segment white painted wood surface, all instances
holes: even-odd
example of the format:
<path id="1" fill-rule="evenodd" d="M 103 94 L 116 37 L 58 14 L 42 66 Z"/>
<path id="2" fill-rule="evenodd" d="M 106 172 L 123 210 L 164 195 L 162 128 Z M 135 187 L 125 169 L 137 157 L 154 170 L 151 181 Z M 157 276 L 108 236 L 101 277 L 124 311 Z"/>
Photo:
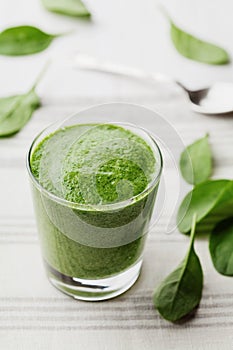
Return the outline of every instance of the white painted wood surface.
<path id="1" fill-rule="evenodd" d="M 148 240 L 142 274 L 139 280 L 131 290 L 115 300 L 99 303 L 89 303 L 74 301 L 55 290 L 47 281 L 43 268 L 37 238 L 29 185 L 25 167 L 26 152 L 35 135 L 50 123 L 91 105 L 104 102 L 119 101 L 137 103 L 157 110 L 175 127 L 186 145 L 209 131 L 215 159 L 214 178 L 232 178 L 233 170 L 233 116 L 210 117 L 191 113 L 183 93 L 173 85 L 146 86 L 126 79 L 76 71 L 70 68 L 65 58 L 69 57 L 77 51 L 86 52 L 102 58 L 152 71 L 158 71 L 174 77 L 193 87 L 216 80 L 232 81 L 232 65 L 224 67 L 214 67 L 191 62 L 178 55 L 171 45 L 168 34 L 168 24 L 158 9 L 158 1 L 126 0 L 111 0 L 87 1 L 94 15 L 92 24 L 79 20 L 71 19 L 46 12 L 37 0 L 1 0 L 0 5 L 0 28 L 12 25 L 31 23 L 51 32 L 76 31 L 71 35 L 57 40 L 46 52 L 32 56 L 16 58 L 0 57 L 0 96 L 23 91 L 29 87 L 46 61 L 51 57 L 56 59 L 38 89 L 43 105 L 35 114 L 24 130 L 14 137 L 0 140 L 0 334 L 0 349 L 102 349 L 166 349 L 233 350 L 233 280 L 219 275 L 213 268 L 209 257 L 207 241 L 203 240 L 197 242 L 196 246 L 202 262 L 205 276 L 205 284 L 202 301 L 195 318 L 184 325 L 173 325 L 161 319 L 153 308 L 151 296 L 154 287 L 182 259 L 188 244 L 187 238 L 176 232 L 169 236 L 163 233 L 168 218 L 163 217 L 151 234 Z M 163 1 L 167 8 L 179 25 L 226 47 L 233 57 L 232 36 L 232 3 L 226 0 L 202 1 Z"/>

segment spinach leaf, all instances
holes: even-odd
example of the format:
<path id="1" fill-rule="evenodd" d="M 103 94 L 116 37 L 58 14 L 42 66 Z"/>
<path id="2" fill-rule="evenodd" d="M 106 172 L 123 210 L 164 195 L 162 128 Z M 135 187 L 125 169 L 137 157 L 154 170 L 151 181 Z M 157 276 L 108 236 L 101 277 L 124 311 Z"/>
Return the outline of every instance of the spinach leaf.
<path id="1" fill-rule="evenodd" d="M 2 98 L 0 98 L 0 137 L 4 137 L 13 135 L 23 128 L 25 124 L 29 121 L 33 113 L 40 105 L 40 100 L 35 91 L 37 85 L 47 69 L 48 63 L 39 75 L 36 81 L 30 90 L 24 94 Z"/>
<path id="2" fill-rule="evenodd" d="M 201 62 L 209 64 L 217 65 L 226 64 L 230 61 L 228 53 L 223 48 L 201 40 L 184 31 L 178 27 L 171 21 L 170 35 L 173 43 L 178 52 L 182 55 L 190 59 Z"/>
<path id="3" fill-rule="evenodd" d="M 0 136 L 10 136 L 14 134 L 20 130 L 28 121 L 31 117 L 33 112 L 39 107 L 40 103 L 39 98 L 36 94 L 34 90 L 30 90 L 25 94 L 3 98 L 0 99 Z"/>
<path id="4" fill-rule="evenodd" d="M 42 2 L 45 8 L 50 11 L 53 12 L 70 16 L 83 17 L 90 17 L 91 15 L 90 13 L 81 0 L 42 0 Z"/>
<path id="5" fill-rule="evenodd" d="M 169 275 L 168 275 L 155 292 L 153 297 L 154 305 L 162 316 L 163 317 L 168 320 L 174 322 L 189 314 L 199 303 L 201 299 L 203 284 L 203 274 L 201 265 L 198 257 L 194 249 L 195 223 L 195 215 L 193 216 L 190 244 L 188 251 L 185 258 L 173 272 Z"/>
<path id="6" fill-rule="evenodd" d="M 0 55 L 9 55 L 13 56 L 26 55 L 33 54 L 45 50 L 50 44 L 58 35 L 54 35 L 48 34 L 35 27 L 29 26 L 20 26 L 16 27 L 12 27 L 5 30 L 0 33 Z"/>
<path id="7" fill-rule="evenodd" d="M 233 276 L 233 216 L 229 219 L 225 220 L 218 223 L 212 232 L 210 236 L 209 244 L 209 248 L 213 264 L 216 270 L 221 274 L 229 276 Z"/>
<path id="8" fill-rule="evenodd" d="M 187 147 L 182 153 L 180 159 L 180 169 L 183 177 L 188 183 L 196 185 L 206 180 L 210 177 L 212 170 L 212 162 L 211 151 L 210 146 L 208 140 L 208 134 L 206 136 L 196 141 Z"/>
<path id="9" fill-rule="evenodd" d="M 197 185 L 192 191 L 188 193 L 182 202 L 178 211 L 177 222 L 179 230 L 183 233 L 189 233 L 191 229 L 191 225 L 193 214 L 197 213 L 197 220 L 196 233 L 210 233 L 215 225 L 221 220 L 231 217 L 233 212 L 233 181 L 229 180 L 207 180 L 207 181 Z"/>

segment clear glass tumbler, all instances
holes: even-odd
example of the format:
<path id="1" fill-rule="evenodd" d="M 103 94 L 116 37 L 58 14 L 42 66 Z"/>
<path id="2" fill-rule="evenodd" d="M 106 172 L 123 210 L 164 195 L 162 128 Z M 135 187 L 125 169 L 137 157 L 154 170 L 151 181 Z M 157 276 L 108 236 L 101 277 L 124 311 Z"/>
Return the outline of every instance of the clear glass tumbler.
<path id="1" fill-rule="evenodd" d="M 42 254 L 48 277 L 51 283 L 60 290 L 76 299 L 89 300 L 102 300 L 114 297 L 124 292 L 134 284 L 140 273 L 144 246 L 149 227 L 162 169 L 162 158 L 160 150 L 154 138 L 144 128 L 127 122 L 132 120 L 130 116 L 137 116 L 134 122 L 138 120 L 138 116 L 146 113 L 146 109 L 135 105 L 113 103 L 98 106 L 82 111 L 60 123 L 53 124 L 36 137 L 29 151 L 27 159 L 27 167 L 32 186 L 33 199 Z M 100 125 L 110 125 L 122 128 L 139 137 L 143 142 L 134 142 L 132 152 L 132 142 L 128 145 L 126 139 L 119 137 L 113 140 L 110 134 L 108 139 L 92 148 L 92 152 L 79 151 L 88 135 L 94 133 Z M 142 178 L 146 178 L 148 170 L 146 165 L 148 152 L 154 156 L 155 161 L 153 173 L 143 191 L 135 195 L 133 193 L 131 179 L 137 184 L 137 171 Z M 79 186 L 84 201 L 78 202 L 72 197 L 75 186 L 75 166 L 72 162 L 72 155 L 81 152 L 82 156 L 82 166 L 79 170 Z M 107 186 L 116 186 L 116 199 L 99 200 L 103 186 L 105 195 Z M 108 182 L 110 174 L 108 166 L 114 162 L 112 169 L 118 173 L 118 184 Z M 127 165 L 133 168 L 129 171 L 120 163 L 124 162 L 122 151 L 127 158 Z M 68 184 L 70 196 L 67 200 L 64 195 L 64 188 Z M 67 178 L 62 175 L 67 168 L 71 168 Z M 94 202 L 89 200 L 90 193 L 93 200 L 93 193 L 97 198 Z"/>

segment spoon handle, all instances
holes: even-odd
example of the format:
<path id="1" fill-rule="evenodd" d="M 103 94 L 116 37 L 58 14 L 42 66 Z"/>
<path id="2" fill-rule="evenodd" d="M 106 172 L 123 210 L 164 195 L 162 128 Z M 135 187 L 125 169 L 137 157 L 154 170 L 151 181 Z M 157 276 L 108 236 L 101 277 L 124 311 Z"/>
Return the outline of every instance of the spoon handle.
<path id="1" fill-rule="evenodd" d="M 162 74 L 158 73 L 148 73 L 136 68 L 128 67 L 121 65 L 99 60 L 91 56 L 84 54 L 78 53 L 74 58 L 72 62 L 73 66 L 78 69 L 89 70 L 106 73 L 114 75 L 119 75 L 123 76 L 151 82 L 171 82 L 176 83 L 175 81 L 168 77 Z"/>

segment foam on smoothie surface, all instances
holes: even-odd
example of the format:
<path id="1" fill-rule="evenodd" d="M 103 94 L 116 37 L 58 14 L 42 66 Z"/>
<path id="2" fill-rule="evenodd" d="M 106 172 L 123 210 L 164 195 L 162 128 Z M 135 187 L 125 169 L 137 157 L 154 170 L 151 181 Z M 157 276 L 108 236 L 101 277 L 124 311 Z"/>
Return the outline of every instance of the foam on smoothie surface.
<path id="1" fill-rule="evenodd" d="M 34 152 L 31 159 L 31 166 L 32 172 L 43 187 L 56 195 L 72 202 L 84 204 L 95 204 L 93 205 L 114 203 L 128 199 L 143 192 L 151 180 L 154 173 L 155 165 L 155 160 L 152 151 L 147 143 L 140 137 L 130 131 L 119 126 L 108 124 L 99 124 L 95 125 L 78 125 L 61 129 L 44 139 L 39 145 Z"/>

